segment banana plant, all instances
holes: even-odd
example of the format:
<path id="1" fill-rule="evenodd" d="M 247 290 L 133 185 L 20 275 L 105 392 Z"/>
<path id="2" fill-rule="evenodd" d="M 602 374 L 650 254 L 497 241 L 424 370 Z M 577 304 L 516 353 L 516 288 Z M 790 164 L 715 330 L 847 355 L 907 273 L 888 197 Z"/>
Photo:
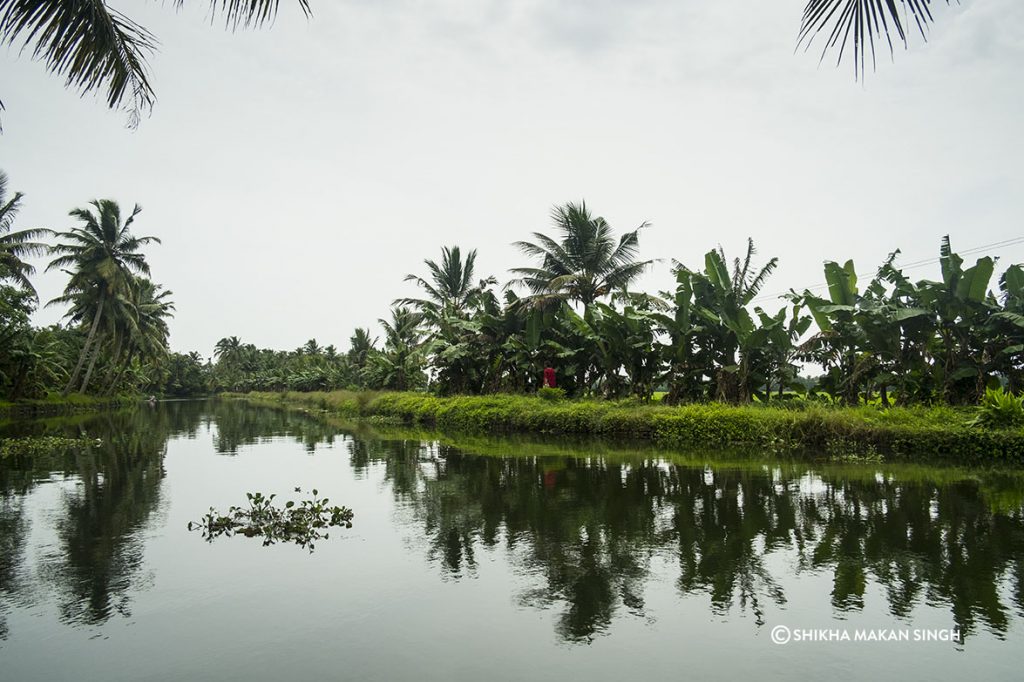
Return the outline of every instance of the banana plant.
<path id="1" fill-rule="evenodd" d="M 755 268 L 751 262 L 756 251 L 752 240 L 748 240 L 747 251 L 743 259 L 735 259 L 731 273 L 722 248 L 706 253 L 704 272 L 694 272 L 677 263 L 677 281 L 683 288 L 677 288 L 677 295 L 692 291 L 692 301 L 686 312 L 700 329 L 697 343 L 705 349 L 714 367 L 709 388 L 713 399 L 731 402 L 748 402 L 758 388 L 766 383 L 765 363 L 761 352 L 769 337 L 770 329 L 759 325 L 747 308 L 760 291 L 767 279 L 777 266 L 778 258 L 773 258 L 760 268 Z"/>
<path id="2" fill-rule="evenodd" d="M 658 325 L 658 331 L 666 336 L 668 342 L 660 344 L 660 354 L 665 366 L 660 380 L 668 389 L 664 401 L 671 404 L 702 399 L 705 380 L 705 371 L 710 365 L 710 361 L 699 343 L 699 338 L 706 332 L 699 319 L 693 315 L 693 273 L 681 266 L 675 268 L 676 288 L 674 292 L 662 292 L 661 296 L 666 304 L 667 312 L 655 312 L 652 316 Z"/>
<path id="3" fill-rule="evenodd" d="M 648 312 L 627 305 L 621 312 L 609 304 L 595 303 L 586 308 L 582 317 L 565 303 L 561 312 L 570 323 L 591 353 L 591 361 L 597 373 L 597 379 L 605 397 L 621 397 L 628 392 L 647 401 L 653 393 L 654 383 L 658 375 L 658 355 L 654 352 L 655 334 L 655 318 Z"/>
<path id="4" fill-rule="evenodd" d="M 963 259 L 953 252 L 948 235 L 943 238 L 940 249 L 941 282 L 923 280 L 917 284 L 920 295 L 920 303 L 936 315 L 936 333 L 928 347 L 937 395 L 947 402 L 954 403 L 976 402 L 983 395 L 994 368 L 994 355 L 998 352 L 992 342 L 991 316 L 1001 311 L 998 301 L 988 288 L 994 271 L 994 260 L 987 256 L 978 259 L 973 267 L 963 269 Z"/>

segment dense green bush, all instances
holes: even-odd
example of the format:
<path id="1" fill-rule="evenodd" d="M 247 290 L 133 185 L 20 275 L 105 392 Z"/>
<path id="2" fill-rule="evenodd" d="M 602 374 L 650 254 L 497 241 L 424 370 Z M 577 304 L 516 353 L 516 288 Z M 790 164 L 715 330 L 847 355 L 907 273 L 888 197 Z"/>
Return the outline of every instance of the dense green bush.
<path id="1" fill-rule="evenodd" d="M 545 386 L 538 389 L 537 396 L 542 399 L 551 402 L 556 402 L 566 398 L 566 393 L 564 389 Z"/>
<path id="2" fill-rule="evenodd" d="M 970 425 L 975 426 L 1000 427 L 1009 428 L 1024 426 L 1024 394 L 1017 396 L 1000 388 L 993 390 L 989 388 L 980 403 L 975 417 L 971 420 Z"/>

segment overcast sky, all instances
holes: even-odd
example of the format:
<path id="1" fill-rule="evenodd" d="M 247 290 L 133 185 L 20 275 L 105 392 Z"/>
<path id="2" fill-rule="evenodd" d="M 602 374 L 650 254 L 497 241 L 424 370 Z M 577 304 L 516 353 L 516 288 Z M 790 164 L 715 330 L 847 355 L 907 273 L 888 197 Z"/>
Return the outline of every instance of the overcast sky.
<path id="1" fill-rule="evenodd" d="M 698 0 L 313 0 L 314 17 L 307 21 L 287 0 L 273 28 L 232 34 L 209 24 L 204 1 L 178 13 L 161 2 L 108 2 L 128 11 L 162 41 L 150 65 L 159 103 L 135 132 L 92 96 L 81 99 L 16 50 L 0 52 L 0 96 L 6 105 L 0 142 L 0 166 L 26 198 L 17 226 L 73 227 L 66 212 L 96 197 L 143 205 L 135 233 L 160 237 L 164 244 L 147 249 L 155 280 L 174 291 L 173 349 L 210 355 L 217 339 L 232 334 L 260 346 L 293 349 L 311 337 L 345 348 L 353 326 L 374 326 L 394 298 L 414 293 L 402 279 L 447 244 L 479 249 L 479 274 L 507 278 L 507 269 L 525 263 L 510 242 L 548 228 L 551 205 L 581 198 L 620 231 L 651 221 L 641 240 L 643 256 L 700 265 L 703 253 L 720 243 L 732 256 L 753 236 L 762 257 L 779 256 L 782 262 L 766 293 L 820 284 L 822 261 L 854 258 L 859 272 L 870 272 L 892 249 L 901 248 L 906 263 L 936 256 L 941 235 L 949 233 L 958 251 L 1023 235 L 1024 5 L 1020 0 L 965 0 L 952 8 L 938 2 L 928 44 L 918 39 L 859 84 L 847 62 L 839 69 L 793 49 L 804 0 L 717 2 Z M 667 261 L 645 275 L 640 288 L 663 289 L 672 284 Z M 59 294 L 64 277 L 53 273 L 34 280 L 44 301 Z M 1024 259 L 1024 245 L 995 250 L 1001 268 Z M 37 313 L 37 323 L 55 322 L 63 312 L 52 308 Z M 915 278 L 938 278 L 938 265 L 912 269 Z"/>

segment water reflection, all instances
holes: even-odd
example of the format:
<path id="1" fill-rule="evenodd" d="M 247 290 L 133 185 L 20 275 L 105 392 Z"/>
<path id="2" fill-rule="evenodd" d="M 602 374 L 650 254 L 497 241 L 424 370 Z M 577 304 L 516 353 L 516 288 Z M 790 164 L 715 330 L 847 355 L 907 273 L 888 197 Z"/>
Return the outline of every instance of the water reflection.
<path id="1" fill-rule="evenodd" d="M 560 605 L 559 634 L 569 641 L 586 641 L 607 630 L 617 610 L 644 615 L 644 589 L 653 556 L 672 553 L 678 566 L 677 590 L 684 595 L 706 594 L 712 611 L 723 616 L 735 608 L 751 611 L 757 624 L 763 624 L 765 604 L 786 604 L 785 573 L 828 572 L 832 578 L 831 605 L 838 614 L 865 609 L 865 592 L 874 584 L 884 589 L 889 614 L 904 621 L 922 603 L 947 605 L 955 625 L 967 636 L 982 627 L 1002 637 L 1015 613 L 1024 614 L 1024 478 L 1005 474 L 965 476 L 948 470 L 903 467 L 900 477 L 880 475 L 877 466 L 812 467 L 799 464 L 704 467 L 636 457 L 616 462 L 613 458 L 469 456 L 454 448 L 415 441 L 353 442 L 352 466 L 358 470 L 381 464 L 397 498 L 412 504 L 431 556 L 450 579 L 473 574 L 478 548 L 503 545 L 520 569 L 537 578 L 537 585 L 521 598 L 522 603 L 543 606 Z M 767 560 L 775 553 L 796 556 L 783 571 Z"/>
<path id="2" fill-rule="evenodd" d="M 194 431 L 199 416 L 195 410 L 177 406 L 159 412 L 127 411 L 61 420 L 51 420 L 16 425 L 20 434 L 102 437 L 100 445 L 17 458 L 0 466 L 0 542 L 0 598 L 3 603 L 31 604 L 42 594 L 56 602 L 61 622 L 78 625 L 100 625 L 116 613 L 130 615 L 131 593 L 141 587 L 142 542 L 141 532 L 160 503 L 160 485 L 164 476 L 163 457 L 169 436 Z M 24 497 L 44 481 L 58 483 L 59 507 L 53 517 L 52 538 L 30 572 L 24 561 L 29 522 L 24 513 Z M 6 625 L 0 612 L 0 635 L 7 637 Z"/>
<path id="3" fill-rule="evenodd" d="M 268 441 L 275 437 L 289 436 L 302 443 L 308 453 L 313 453 L 319 444 L 333 445 L 339 430 L 303 412 L 254 408 L 240 401 L 217 401 L 210 404 L 210 411 L 204 417 L 204 425 L 216 424 L 214 446 L 218 454 L 237 455 L 242 447 Z"/>
<path id="4" fill-rule="evenodd" d="M 167 440 L 176 436 L 192 437 L 214 424 L 212 453 L 239 454 L 243 447 L 286 435 L 313 452 L 320 443 L 344 442 L 355 478 L 383 477 L 389 494 L 405 511 L 400 520 L 445 581 L 472 580 L 484 553 L 501 558 L 528 586 L 513 596 L 523 607 L 554 609 L 558 636 L 567 642 L 587 642 L 610 629 L 622 613 L 647 617 L 649 587 L 660 578 L 655 567 L 669 565 L 677 595 L 702 599 L 713 614 L 749 613 L 756 624 L 764 624 L 768 609 L 787 604 L 787 586 L 804 576 L 829 576 L 832 592 L 821 594 L 837 615 L 880 609 L 865 597 L 873 590 L 884 590 L 886 613 L 906 622 L 921 605 L 940 605 L 967 638 L 982 629 L 1003 637 L 1024 611 L 1024 475 L 1012 472 L 972 472 L 904 466 L 716 462 L 713 466 L 650 452 L 493 441 L 472 441 L 458 448 L 420 437 L 358 433 L 353 437 L 307 415 L 255 408 L 236 402 L 180 403 L 109 414 L 5 425 L 5 433 L 101 436 L 100 446 L 0 463 L 0 638 L 8 637 L 4 611 L 45 598 L 57 603 L 60 620 L 71 625 L 100 625 L 115 614 L 131 614 L 132 596 L 152 579 L 144 565 L 144 531 L 158 524 Z M 26 514 L 24 500 L 44 482 L 55 495 L 55 510 L 44 528 Z M 53 534 L 46 551 L 29 563 L 25 550 L 31 532 Z"/>

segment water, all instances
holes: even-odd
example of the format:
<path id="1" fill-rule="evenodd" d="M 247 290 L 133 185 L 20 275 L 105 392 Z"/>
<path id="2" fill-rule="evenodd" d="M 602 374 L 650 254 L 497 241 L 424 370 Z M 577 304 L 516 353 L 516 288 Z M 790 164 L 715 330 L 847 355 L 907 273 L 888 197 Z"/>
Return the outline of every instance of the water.
<path id="1" fill-rule="evenodd" d="M 304 416 L 234 403 L 183 402 L 126 412 L 4 425 L 3 434 L 88 434 L 104 441 L 93 453 L 0 463 L 0 680 L 198 680 L 335 679 L 371 680 L 582 679 L 932 679 L 1019 679 L 1024 656 L 1024 473 L 873 464 L 834 464 L 676 453 L 595 443 L 456 438 L 457 447 L 414 432 L 347 431 Z M 235 536 L 208 543 L 185 527 L 212 506 L 225 510 L 256 490 L 298 500 L 294 487 L 312 488 L 355 510 L 354 528 L 334 531 L 312 554 L 294 545 L 262 546 L 260 540 Z M 790 629 L 789 644 L 772 643 L 781 626 Z M 962 641 L 940 641 L 955 629 Z"/>

